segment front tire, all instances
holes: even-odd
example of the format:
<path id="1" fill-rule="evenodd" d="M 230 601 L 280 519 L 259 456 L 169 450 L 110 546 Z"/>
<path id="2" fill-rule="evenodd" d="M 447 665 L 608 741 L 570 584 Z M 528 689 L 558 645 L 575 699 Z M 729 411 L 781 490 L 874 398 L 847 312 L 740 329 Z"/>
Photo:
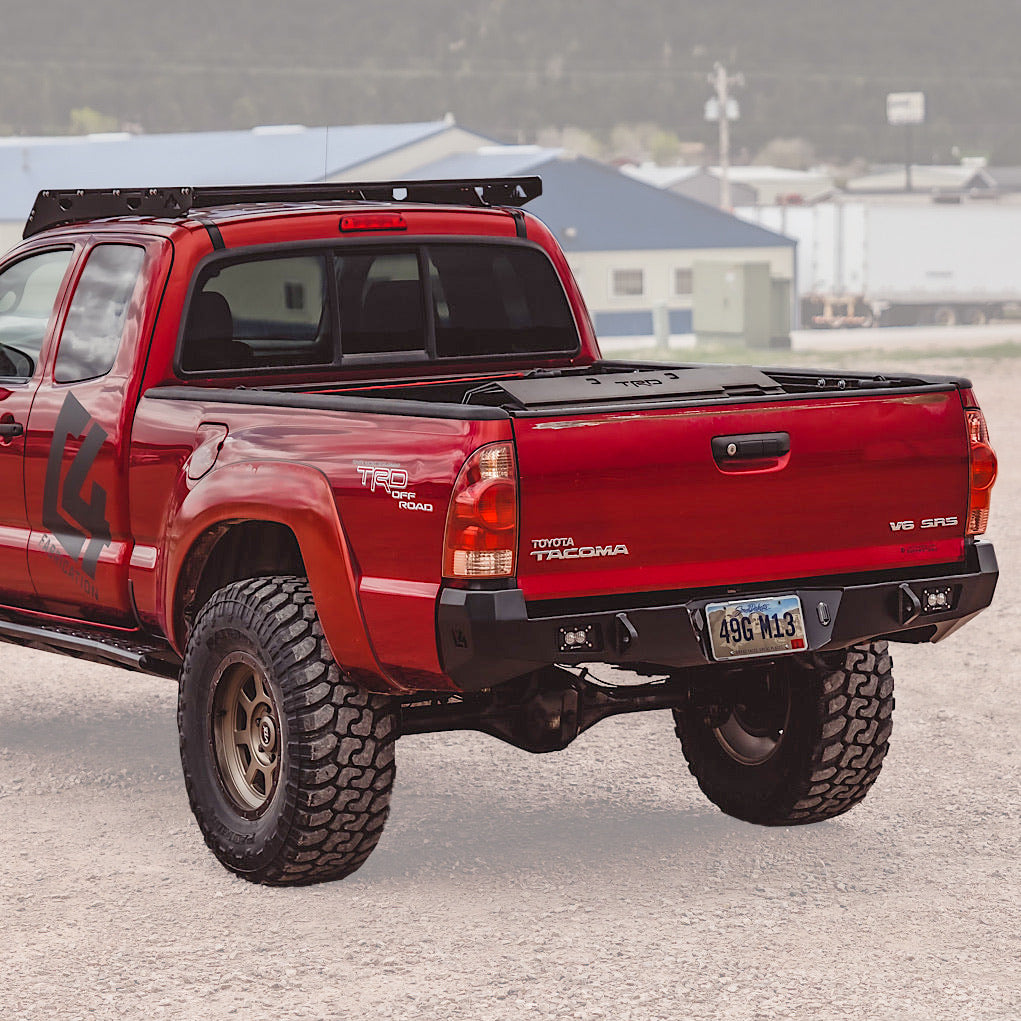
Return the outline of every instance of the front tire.
<path id="1" fill-rule="evenodd" d="M 736 675 L 726 693 L 722 688 L 711 706 L 696 701 L 674 712 L 677 733 L 692 774 L 707 797 L 727 814 L 760 825 L 791 825 L 821 821 L 845 813 L 864 798 L 878 776 L 888 749 L 894 703 L 892 666 L 886 642 L 870 642 L 852 647 L 836 657 L 788 657 L 766 666 L 748 668 Z"/>
<path id="2" fill-rule="evenodd" d="M 394 773 L 395 719 L 390 699 L 360 690 L 346 678 L 334 660 L 322 632 L 307 581 L 289 577 L 267 577 L 236 582 L 217 591 L 199 613 L 189 639 L 181 675 L 178 716 L 182 765 L 191 807 L 208 846 L 224 866 L 251 881 L 275 885 L 301 884 L 343 878 L 361 866 L 378 842 L 387 816 Z"/>

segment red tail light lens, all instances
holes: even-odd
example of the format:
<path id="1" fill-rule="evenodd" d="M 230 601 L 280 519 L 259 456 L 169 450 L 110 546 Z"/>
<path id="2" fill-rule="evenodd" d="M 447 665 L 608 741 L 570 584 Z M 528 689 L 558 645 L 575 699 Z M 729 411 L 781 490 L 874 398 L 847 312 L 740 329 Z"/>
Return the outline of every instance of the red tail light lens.
<path id="1" fill-rule="evenodd" d="M 970 466 L 970 490 L 966 534 L 972 536 L 983 534 L 987 528 L 991 490 L 997 475 L 997 458 L 990 444 L 987 426 L 982 412 L 977 409 L 967 409 L 966 414 L 969 444 Z"/>
<path id="2" fill-rule="evenodd" d="M 517 543 L 517 475 L 512 444 L 496 443 L 481 448 L 473 453 L 462 468 L 455 483 L 446 520 L 443 573 L 448 578 L 489 578 L 508 577 L 514 574 Z"/>

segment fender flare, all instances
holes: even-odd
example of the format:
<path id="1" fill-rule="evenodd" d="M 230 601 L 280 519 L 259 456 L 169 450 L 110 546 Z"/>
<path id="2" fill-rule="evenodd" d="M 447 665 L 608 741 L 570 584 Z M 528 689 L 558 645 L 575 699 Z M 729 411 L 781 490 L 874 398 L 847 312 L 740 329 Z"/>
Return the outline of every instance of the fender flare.
<path id="1" fill-rule="evenodd" d="M 323 473 L 310 465 L 283 461 L 235 462 L 213 470 L 192 486 L 169 519 L 164 548 L 168 551 L 161 581 L 163 614 L 174 649 L 183 654 L 184 637 L 175 609 L 184 568 L 201 536 L 217 526 L 251 520 L 277 523 L 289 528 L 297 540 L 323 631 L 335 659 L 357 683 L 373 691 L 400 692 L 408 690 L 384 670 L 373 648 L 358 595 L 358 577 L 355 561 L 341 521 L 331 485 Z"/>

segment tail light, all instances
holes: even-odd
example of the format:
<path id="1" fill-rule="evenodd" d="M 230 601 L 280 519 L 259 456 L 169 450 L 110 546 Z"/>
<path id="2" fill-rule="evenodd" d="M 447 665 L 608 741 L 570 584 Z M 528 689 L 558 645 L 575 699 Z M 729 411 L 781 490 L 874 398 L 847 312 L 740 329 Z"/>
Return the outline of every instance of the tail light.
<path id="1" fill-rule="evenodd" d="M 514 575 L 517 543 L 517 474 L 513 448 L 510 443 L 493 443 L 476 450 L 467 460 L 458 475 L 450 501 L 445 530 L 443 575 L 450 578 L 497 578 Z"/>
<path id="2" fill-rule="evenodd" d="M 966 415 L 969 445 L 970 475 L 970 487 L 966 534 L 970 536 L 980 535 L 985 532 L 988 520 L 991 490 L 997 474 L 997 458 L 989 443 L 988 429 L 982 412 L 977 409 L 966 409 Z"/>

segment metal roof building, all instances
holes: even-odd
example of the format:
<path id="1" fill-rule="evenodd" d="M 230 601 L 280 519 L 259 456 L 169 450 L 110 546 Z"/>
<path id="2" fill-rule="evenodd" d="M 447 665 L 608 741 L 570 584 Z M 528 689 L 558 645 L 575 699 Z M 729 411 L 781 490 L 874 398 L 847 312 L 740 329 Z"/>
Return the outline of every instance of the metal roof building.
<path id="1" fill-rule="evenodd" d="M 456 154 L 419 168 L 412 176 L 417 178 L 492 177 L 537 174 L 543 178 L 543 195 L 526 207 L 550 227 L 568 256 L 602 336 L 652 335 L 652 308 L 663 303 L 669 309 L 671 333 L 690 333 L 692 273 L 695 261 L 768 262 L 773 276 L 793 281 L 795 241 L 708 205 L 626 176 L 613 167 L 560 150 L 529 146 L 486 146 L 474 152 Z"/>
<path id="2" fill-rule="evenodd" d="M 489 139 L 461 128 L 450 118 L 435 121 L 403 124 L 314 127 L 283 125 L 231 131 L 133 135 L 126 133 L 73 136 L 0 138 L 0 251 L 16 242 L 38 191 L 50 188 L 93 188 L 174 185 L 270 184 L 332 180 L 340 178 L 374 180 L 406 176 L 413 167 L 465 149 L 474 149 Z"/>
<path id="3" fill-rule="evenodd" d="M 986 166 L 967 163 L 948 165 L 934 165 L 914 163 L 910 166 L 911 193 L 907 189 L 908 179 L 905 165 L 878 168 L 871 173 L 846 181 L 845 189 L 848 194 L 871 201 L 891 198 L 900 203 L 906 196 L 917 201 L 928 201 L 935 195 L 947 196 L 986 192 L 995 193 L 998 183 Z"/>

